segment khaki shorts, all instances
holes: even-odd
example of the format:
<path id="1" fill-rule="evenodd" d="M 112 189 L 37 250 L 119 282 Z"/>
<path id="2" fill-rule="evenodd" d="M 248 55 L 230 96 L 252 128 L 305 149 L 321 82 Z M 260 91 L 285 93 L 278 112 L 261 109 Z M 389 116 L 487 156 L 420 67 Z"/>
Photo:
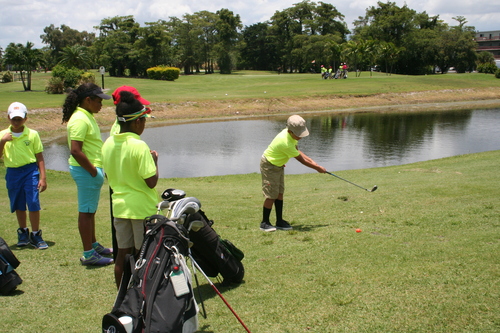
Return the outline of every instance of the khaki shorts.
<path id="1" fill-rule="evenodd" d="M 262 156 L 260 163 L 260 168 L 262 179 L 262 188 L 263 194 L 266 199 L 277 199 L 279 194 L 284 192 L 284 166 L 279 167 L 274 165 L 267 161 L 266 157 Z"/>
<path id="2" fill-rule="evenodd" d="M 123 249 L 135 247 L 135 249 L 140 249 L 142 245 L 144 237 L 144 220 L 140 219 L 132 219 L 114 218 L 114 226 L 116 231 L 116 235 L 117 243 L 119 249 Z"/>

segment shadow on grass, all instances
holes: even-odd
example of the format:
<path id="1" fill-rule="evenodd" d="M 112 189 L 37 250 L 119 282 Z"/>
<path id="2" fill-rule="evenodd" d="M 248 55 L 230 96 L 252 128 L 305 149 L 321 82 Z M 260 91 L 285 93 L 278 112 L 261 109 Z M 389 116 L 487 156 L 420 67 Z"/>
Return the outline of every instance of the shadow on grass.
<path id="1" fill-rule="evenodd" d="M 5 297 L 13 297 L 18 296 L 24 294 L 24 291 L 19 289 L 16 289 L 7 294 L 1 294 L 0 292 L 0 298 Z"/>
<path id="2" fill-rule="evenodd" d="M 294 224 L 293 227 L 293 231 L 300 232 L 306 232 L 310 231 L 314 229 L 323 228 L 325 228 L 331 226 L 327 224 L 323 225 L 317 225 L 319 224 L 312 225 Z"/>

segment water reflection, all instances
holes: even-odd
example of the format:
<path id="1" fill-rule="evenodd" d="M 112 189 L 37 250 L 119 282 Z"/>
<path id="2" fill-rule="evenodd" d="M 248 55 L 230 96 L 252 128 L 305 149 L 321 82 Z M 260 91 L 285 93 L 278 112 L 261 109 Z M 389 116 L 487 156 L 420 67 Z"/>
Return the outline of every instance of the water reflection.
<path id="1" fill-rule="evenodd" d="M 327 115 L 305 117 L 311 134 L 299 142 L 299 148 L 322 165 L 331 171 L 396 165 L 469 153 L 500 149 L 500 110 L 464 111 L 409 113 Z M 160 175 L 162 178 L 207 176 L 259 172 L 259 161 L 262 153 L 273 138 L 284 126 L 287 117 L 275 117 L 262 120 L 246 120 L 188 124 L 146 129 L 142 137 L 153 149 L 159 152 Z M 44 153 L 48 169 L 67 170 L 68 149 L 65 145 L 52 144 Z M 287 165 L 286 172 L 291 174 L 315 172 L 292 159 Z"/>

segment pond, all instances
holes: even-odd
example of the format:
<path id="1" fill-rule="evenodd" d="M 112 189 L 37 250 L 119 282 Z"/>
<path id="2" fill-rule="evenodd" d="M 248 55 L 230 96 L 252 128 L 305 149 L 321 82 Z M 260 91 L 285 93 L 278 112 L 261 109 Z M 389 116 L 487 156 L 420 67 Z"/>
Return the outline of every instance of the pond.
<path id="1" fill-rule="evenodd" d="M 311 135 L 299 141 L 299 149 L 330 171 L 379 167 L 404 164 L 464 154 L 500 149 L 500 109 L 495 109 L 481 110 L 449 111 L 410 113 L 324 114 L 312 116 L 304 116 Z M 277 133 L 285 127 L 287 117 L 271 117 L 264 119 L 256 119 L 184 124 L 161 127 L 147 128 L 141 137 L 155 150 L 159 153 L 160 178 L 211 176 L 259 172 L 259 162 L 262 154 Z M 68 148 L 65 144 L 54 143 L 45 147 L 44 155 L 47 169 L 67 171 Z M 286 167 L 286 174 L 297 174 L 316 172 L 291 159 Z M 103 133 L 104 141 L 110 133 Z"/>

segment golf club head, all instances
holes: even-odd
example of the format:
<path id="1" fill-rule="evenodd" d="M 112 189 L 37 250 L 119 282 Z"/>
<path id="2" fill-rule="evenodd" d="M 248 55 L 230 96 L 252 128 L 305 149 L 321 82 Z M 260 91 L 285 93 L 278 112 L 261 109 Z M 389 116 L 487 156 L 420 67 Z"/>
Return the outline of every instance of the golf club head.
<path id="1" fill-rule="evenodd" d="M 176 220 L 182 217 L 183 214 L 189 215 L 191 214 L 195 214 L 200 209 L 201 205 L 201 204 L 197 198 L 193 197 L 187 197 L 182 199 L 181 199 L 174 202 L 171 207 L 172 209 L 172 213 L 170 218 L 173 220 Z"/>
<path id="2" fill-rule="evenodd" d="M 157 206 L 159 212 L 160 211 L 161 211 L 170 207 L 170 202 L 168 201 L 161 201 L 163 202 L 159 202 Z"/>
<path id="3" fill-rule="evenodd" d="M 169 188 L 164 191 L 161 196 L 163 200 L 171 202 L 171 201 L 175 201 L 184 198 L 186 195 L 185 191 L 177 189 Z"/>
<path id="4" fill-rule="evenodd" d="M 376 185 L 374 185 L 370 192 L 373 192 L 377 190 L 378 188 L 378 186 Z"/>
<path id="5" fill-rule="evenodd" d="M 200 230 L 204 225 L 203 221 L 199 220 L 195 220 L 195 221 L 190 222 L 189 226 L 188 231 L 193 230 L 191 231 L 196 232 Z"/>

